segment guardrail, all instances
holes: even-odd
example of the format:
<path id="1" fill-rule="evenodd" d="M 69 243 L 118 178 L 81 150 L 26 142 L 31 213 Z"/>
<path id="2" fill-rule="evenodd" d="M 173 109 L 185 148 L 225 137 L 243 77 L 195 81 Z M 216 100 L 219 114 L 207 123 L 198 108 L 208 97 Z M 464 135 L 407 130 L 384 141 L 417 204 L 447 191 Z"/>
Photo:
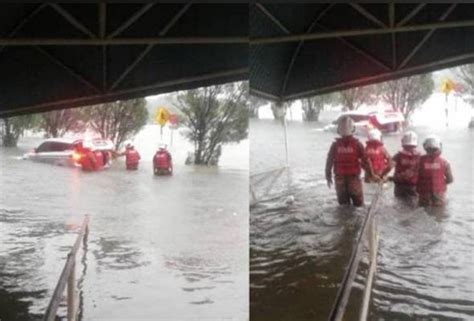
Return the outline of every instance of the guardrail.
<path id="1" fill-rule="evenodd" d="M 376 213 L 378 203 L 382 195 L 383 189 L 383 185 L 379 184 L 366 216 L 365 216 L 359 236 L 357 240 L 355 249 L 352 254 L 351 258 L 338 291 L 328 321 L 341 321 L 343 318 L 356 274 L 362 257 L 364 241 L 369 237 L 369 255 L 370 263 L 363 295 L 362 308 L 359 315 L 359 320 L 364 321 L 367 319 L 372 285 L 376 268 L 378 244 Z"/>
<path id="2" fill-rule="evenodd" d="M 55 321 L 58 308 L 62 300 L 64 292 L 67 284 L 67 321 L 76 321 L 77 319 L 79 296 L 78 298 L 76 287 L 75 269 L 76 263 L 76 256 L 81 244 L 86 247 L 87 238 L 89 230 L 89 217 L 87 214 L 83 221 L 81 228 L 74 244 L 71 250 L 68 254 L 66 262 L 59 279 L 50 302 L 46 310 L 43 321 Z"/>

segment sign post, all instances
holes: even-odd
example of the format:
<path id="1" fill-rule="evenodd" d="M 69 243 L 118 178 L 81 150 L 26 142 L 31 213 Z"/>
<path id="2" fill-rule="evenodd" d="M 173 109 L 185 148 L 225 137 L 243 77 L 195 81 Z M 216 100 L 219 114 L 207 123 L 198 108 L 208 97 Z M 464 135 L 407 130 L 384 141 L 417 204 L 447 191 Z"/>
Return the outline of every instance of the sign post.
<path id="1" fill-rule="evenodd" d="M 449 114 L 448 105 L 448 97 L 449 93 L 453 90 L 455 85 L 453 81 L 450 79 L 445 79 L 442 84 L 441 89 L 442 92 L 445 93 L 445 107 L 446 123 L 446 127 L 448 127 L 448 118 Z"/>
<path id="2" fill-rule="evenodd" d="M 177 115 L 175 114 L 170 114 L 169 120 L 171 132 L 170 137 L 170 147 L 172 147 L 173 143 L 173 133 L 174 131 L 177 127 Z"/>

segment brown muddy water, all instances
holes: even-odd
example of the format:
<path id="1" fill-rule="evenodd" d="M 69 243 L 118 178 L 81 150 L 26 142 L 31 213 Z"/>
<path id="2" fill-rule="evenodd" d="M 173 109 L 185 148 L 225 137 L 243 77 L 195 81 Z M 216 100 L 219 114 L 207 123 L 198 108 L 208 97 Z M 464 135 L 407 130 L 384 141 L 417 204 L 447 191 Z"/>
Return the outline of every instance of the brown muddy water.
<path id="1" fill-rule="evenodd" d="M 323 116 L 322 123 L 309 124 L 291 121 L 288 126 L 291 175 L 282 175 L 275 183 L 269 195 L 270 200 L 264 201 L 251 208 L 250 219 L 250 311 L 254 321 L 327 320 L 338 286 L 350 257 L 366 209 L 338 207 L 334 191 L 327 188 L 324 176 L 325 157 L 336 134 L 320 130 L 335 115 Z M 370 307 L 370 320 L 474 320 L 474 254 L 473 179 L 474 131 L 464 128 L 434 130 L 442 138 L 444 157 L 450 161 L 456 181 L 448 189 L 449 204 L 441 210 L 412 209 L 393 200 L 393 185 L 387 184 L 384 192 L 381 209 L 378 214 L 380 239 L 377 270 Z M 281 124 L 272 120 L 252 120 L 250 124 L 251 174 L 282 165 L 285 161 L 283 130 Z M 365 258 L 356 279 L 345 320 L 358 320 L 359 310 L 367 263 Z M 383 138 L 388 149 L 393 155 L 399 148 L 400 134 Z M 433 130 L 416 126 L 420 141 Z M 295 201 L 289 205 L 285 203 L 288 195 L 294 195 Z M 374 191 L 366 186 L 366 191 Z M 266 188 L 263 182 L 260 189 Z"/>

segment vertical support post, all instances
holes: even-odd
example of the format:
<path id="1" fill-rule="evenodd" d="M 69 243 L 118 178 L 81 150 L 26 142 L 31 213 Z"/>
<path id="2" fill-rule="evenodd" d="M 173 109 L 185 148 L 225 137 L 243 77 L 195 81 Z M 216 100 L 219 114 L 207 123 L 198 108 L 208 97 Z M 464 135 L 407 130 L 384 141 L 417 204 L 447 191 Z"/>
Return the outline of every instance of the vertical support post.
<path id="1" fill-rule="evenodd" d="M 446 126 L 447 128 L 449 124 L 448 123 L 449 114 L 448 107 L 448 93 L 446 93 L 445 96 L 445 108 L 446 122 Z"/>
<path id="2" fill-rule="evenodd" d="M 170 147 L 172 147 L 173 143 L 173 135 L 174 129 L 171 128 L 170 131 L 171 131 L 170 134 Z"/>
<path id="3" fill-rule="evenodd" d="M 283 104 L 281 101 L 277 103 L 276 106 L 278 108 L 282 115 L 282 120 L 284 132 L 285 152 L 286 167 L 288 168 L 289 166 L 289 147 L 287 131 L 286 112 L 287 111 L 283 109 Z"/>
<path id="4" fill-rule="evenodd" d="M 73 255 L 68 258 L 73 260 L 73 262 L 71 272 L 68 278 L 67 287 L 67 320 L 70 321 L 75 321 L 76 317 L 76 298 L 75 265 L 75 255 Z"/>

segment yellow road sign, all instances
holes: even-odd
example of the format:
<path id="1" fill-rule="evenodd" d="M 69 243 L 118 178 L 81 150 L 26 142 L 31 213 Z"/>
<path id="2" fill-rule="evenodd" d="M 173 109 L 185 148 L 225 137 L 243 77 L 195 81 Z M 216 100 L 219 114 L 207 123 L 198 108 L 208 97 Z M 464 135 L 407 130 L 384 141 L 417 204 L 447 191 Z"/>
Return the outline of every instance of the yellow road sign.
<path id="1" fill-rule="evenodd" d="M 448 94 L 454 89 L 454 85 L 455 85 L 453 81 L 449 79 L 445 79 L 447 80 L 444 80 L 441 86 L 441 91 L 446 94 Z"/>
<path id="2" fill-rule="evenodd" d="M 162 126 L 163 127 L 168 121 L 170 117 L 170 114 L 168 110 L 164 107 L 160 107 L 157 109 L 157 113 L 155 118 L 156 122 Z"/>

